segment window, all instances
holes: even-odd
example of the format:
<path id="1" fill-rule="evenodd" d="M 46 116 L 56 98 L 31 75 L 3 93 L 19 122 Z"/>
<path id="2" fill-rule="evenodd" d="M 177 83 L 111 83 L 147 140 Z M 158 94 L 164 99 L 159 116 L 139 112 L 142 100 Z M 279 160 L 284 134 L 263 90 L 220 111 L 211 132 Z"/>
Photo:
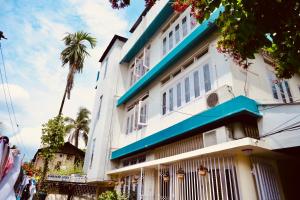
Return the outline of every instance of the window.
<path id="1" fill-rule="evenodd" d="M 200 87 L 199 76 L 199 72 L 197 71 L 196 70 L 193 74 L 194 78 L 193 76 L 194 82 L 194 92 L 195 98 L 199 96 L 200 96 Z"/>
<path id="2" fill-rule="evenodd" d="M 180 30 L 179 29 L 180 27 L 178 23 L 175 28 L 175 43 L 177 44 L 180 40 L 180 31 L 179 33 Z"/>
<path id="3" fill-rule="evenodd" d="M 172 30 L 169 34 L 169 49 L 170 51 L 173 47 L 173 32 Z"/>
<path id="4" fill-rule="evenodd" d="M 96 139 L 95 137 L 92 141 L 92 152 L 90 160 L 90 164 L 89 166 L 91 169 L 92 166 L 94 154 L 95 148 L 95 143 Z"/>
<path id="5" fill-rule="evenodd" d="M 99 79 L 100 75 L 100 71 L 97 72 L 96 83 Z"/>
<path id="6" fill-rule="evenodd" d="M 182 20 L 182 34 L 184 38 L 186 36 L 188 32 L 187 27 L 187 19 L 185 16 Z"/>
<path id="7" fill-rule="evenodd" d="M 147 125 L 148 111 L 148 103 L 146 99 L 149 96 L 145 96 L 137 102 L 130 106 L 127 111 L 126 122 L 125 134 L 128 134 L 141 129 Z"/>
<path id="8" fill-rule="evenodd" d="M 177 86 L 177 107 L 180 107 L 181 105 L 181 83 L 178 83 Z"/>
<path id="9" fill-rule="evenodd" d="M 107 71 L 108 61 L 108 57 L 105 61 L 104 66 L 104 75 L 103 79 L 105 79 Z"/>
<path id="10" fill-rule="evenodd" d="M 99 120 L 101 111 L 102 104 L 102 100 L 103 96 L 104 95 L 100 96 L 99 103 L 99 105 L 97 113 L 96 122 Z"/>
<path id="11" fill-rule="evenodd" d="M 184 82 L 185 88 L 185 101 L 186 103 L 190 101 L 190 88 L 189 77 L 186 77 Z"/>
<path id="12" fill-rule="evenodd" d="M 130 67 L 129 74 L 130 79 L 129 84 L 129 86 L 131 86 L 143 76 L 146 74 L 149 69 L 150 63 L 150 47 L 149 45 L 146 49 L 145 47 L 143 53 L 134 59 L 134 61 Z"/>
<path id="13" fill-rule="evenodd" d="M 287 80 L 278 80 L 274 73 L 271 71 L 269 71 L 269 81 L 270 81 L 273 98 L 281 102 L 286 103 L 291 103 L 293 102 L 293 98 L 290 89 L 289 84 Z"/>
<path id="14" fill-rule="evenodd" d="M 167 41 L 165 37 L 163 40 L 163 55 L 165 55 L 167 51 Z"/>
<path id="15" fill-rule="evenodd" d="M 172 111 L 173 111 L 173 88 L 169 89 L 169 110 Z"/>
<path id="16" fill-rule="evenodd" d="M 163 95 L 162 99 L 163 97 L 162 102 L 163 102 L 162 107 L 162 111 L 163 115 L 166 114 L 166 93 L 167 92 L 163 93 Z"/>
<path id="17" fill-rule="evenodd" d="M 205 92 L 206 92 L 210 91 L 212 86 L 211 85 L 211 79 L 209 65 L 207 64 L 205 64 L 203 69 L 204 73 L 204 78 Z"/>
<path id="18" fill-rule="evenodd" d="M 189 62 L 189 67 L 186 63 L 181 64 L 181 69 L 180 73 L 184 73 L 181 78 L 177 75 L 176 82 L 172 83 L 174 77 L 173 74 L 178 74 L 178 70 L 173 73 L 170 73 L 168 81 L 168 85 L 162 93 L 162 116 L 177 109 L 181 107 L 195 99 L 197 99 L 201 97 L 214 88 L 215 84 L 215 78 L 212 76 L 214 72 L 214 68 L 210 68 L 207 58 L 200 57 L 197 59 L 190 59 L 194 62 Z M 190 70 L 190 67 L 192 65 L 199 66 L 194 69 Z M 201 64 L 193 63 L 195 62 L 199 62 Z M 288 90 L 286 89 L 286 90 L 288 94 Z M 196 58 L 197 54 L 194 58 Z M 187 72 L 187 68 L 189 71 Z"/>
<path id="19" fill-rule="evenodd" d="M 192 31 L 194 30 L 198 23 L 195 18 L 191 15 L 189 11 L 187 10 L 182 13 L 182 14 L 177 16 L 176 19 L 173 19 L 163 28 L 162 33 L 161 39 L 162 47 L 162 56 L 164 56 L 171 50 Z"/>

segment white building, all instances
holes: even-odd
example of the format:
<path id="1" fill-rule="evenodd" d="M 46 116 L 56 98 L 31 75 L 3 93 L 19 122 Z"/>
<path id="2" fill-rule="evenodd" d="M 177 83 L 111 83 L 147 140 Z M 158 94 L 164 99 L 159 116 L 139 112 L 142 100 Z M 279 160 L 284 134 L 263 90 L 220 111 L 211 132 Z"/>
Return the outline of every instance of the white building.
<path id="1" fill-rule="evenodd" d="M 212 24 L 218 16 L 221 8 L 212 13 L 210 19 L 198 25 L 190 14 L 188 9 L 180 15 L 174 12 L 167 0 L 160 0 L 151 8 L 146 9 L 131 30 L 132 34 L 128 40 L 119 36 L 114 37 L 100 59 L 101 65 L 91 129 L 85 160 L 85 170 L 87 174 L 88 182 L 97 182 L 104 185 L 116 182 L 115 189 L 135 199 L 178 199 L 182 200 L 205 199 L 291 199 L 296 192 L 296 184 L 291 184 L 290 178 L 300 178 L 295 158 L 299 151 L 300 137 L 299 125 L 300 121 L 300 77 L 296 76 L 288 80 L 276 80 L 271 64 L 272 60 L 266 56 L 258 54 L 249 69 L 245 70 L 238 66 L 229 58 L 218 52 L 216 48 L 218 37 L 217 28 Z"/>

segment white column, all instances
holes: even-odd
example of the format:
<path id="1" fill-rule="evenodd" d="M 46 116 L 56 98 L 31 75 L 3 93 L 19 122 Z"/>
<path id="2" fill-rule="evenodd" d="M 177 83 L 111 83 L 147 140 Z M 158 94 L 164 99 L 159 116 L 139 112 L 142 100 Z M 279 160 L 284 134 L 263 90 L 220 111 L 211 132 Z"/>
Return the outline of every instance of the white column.
<path id="1" fill-rule="evenodd" d="M 241 154 L 236 156 L 236 169 L 237 167 L 236 173 L 237 171 L 238 186 L 240 195 L 240 199 L 247 200 L 256 200 L 258 199 L 255 185 L 255 181 L 251 171 L 252 170 L 251 163 L 249 157 Z"/>

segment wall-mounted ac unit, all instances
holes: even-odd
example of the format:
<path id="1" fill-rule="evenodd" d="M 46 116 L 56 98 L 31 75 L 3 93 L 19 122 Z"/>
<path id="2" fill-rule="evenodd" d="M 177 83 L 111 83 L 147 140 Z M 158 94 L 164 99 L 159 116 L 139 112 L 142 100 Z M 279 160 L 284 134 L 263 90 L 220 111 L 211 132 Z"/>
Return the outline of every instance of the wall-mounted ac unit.
<path id="1" fill-rule="evenodd" d="M 206 100 L 207 106 L 210 108 L 214 107 L 219 104 L 219 97 L 217 93 L 215 92 L 210 93 L 208 96 L 207 94 Z"/>
<path id="2" fill-rule="evenodd" d="M 232 91 L 232 86 L 228 85 L 222 85 L 215 90 L 210 92 L 210 93 L 206 95 L 206 102 L 207 108 L 211 108 L 216 106 L 220 104 L 233 98 L 234 96 L 233 92 Z"/>
<path id="3" fill-rule="evenodd" d="M 231 132 L 229 131 L 227 127 L 223 126 L 221 127 L 216 129 L 203 133 L 203 141 L 204 147 L 206 147 L 222 143 L 227 142 L 233 140 Z"/>

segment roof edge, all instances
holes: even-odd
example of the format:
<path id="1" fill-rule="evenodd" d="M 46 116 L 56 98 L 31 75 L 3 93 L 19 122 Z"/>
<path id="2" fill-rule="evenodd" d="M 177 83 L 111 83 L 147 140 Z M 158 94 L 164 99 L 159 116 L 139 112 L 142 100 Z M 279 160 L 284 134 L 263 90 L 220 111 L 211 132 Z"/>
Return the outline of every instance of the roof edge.
<path id="1" fill-rule="evenodd" d="M 112 39 L 107 47 L 103 53 L 99 60 L 99 62 L 102 62 L 108 53 L 115 42 L 116 40 L 120 40 L 120 41 L 125 43 L 125 42 L 129 39 L 119 35 L 114 35 Z"/>

